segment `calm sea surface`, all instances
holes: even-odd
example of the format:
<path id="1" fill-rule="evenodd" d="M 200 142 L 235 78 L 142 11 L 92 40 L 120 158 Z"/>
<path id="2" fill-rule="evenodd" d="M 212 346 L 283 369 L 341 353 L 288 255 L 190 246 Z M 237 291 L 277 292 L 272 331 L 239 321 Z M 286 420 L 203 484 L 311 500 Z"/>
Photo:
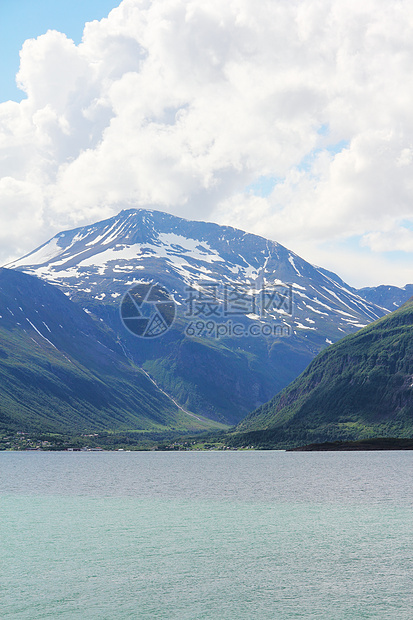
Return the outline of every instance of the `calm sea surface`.
<path id="1" fill-rule="evenodd" d="M 112 452 L 104 453 L 0 452 L 0 619 L 44 619 L 119 620 L 133 618 L 237 620 L 340 619 L 413 620 L 413 452 L 298 453 L 266 452 Z"/>

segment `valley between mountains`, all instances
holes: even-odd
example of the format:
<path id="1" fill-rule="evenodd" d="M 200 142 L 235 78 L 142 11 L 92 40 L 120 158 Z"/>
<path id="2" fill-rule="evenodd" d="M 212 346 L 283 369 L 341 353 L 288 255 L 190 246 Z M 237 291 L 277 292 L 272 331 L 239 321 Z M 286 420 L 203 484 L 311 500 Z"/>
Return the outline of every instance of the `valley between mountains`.
<path id="1" fill-rule="evenodd" d="M 270 412 L 274 412 L 277 430 L 273 445 L 293 445 L 312 434 L 302 429 L 320 423 L 322 415 L 311 408 L 299 409 L 299 431 L 295 434 L 296 410 L 289 395 L 288 431 L 284 429 L 285 411 L 280 415 L 280 392 L 295 381 L 319 353 L 326 360 L 342 338 L 350 344 L 372 324 L 386 327 L 389 314 L 413 295 L 413 284 L 402 288 L 386 286 L 357 290 L 347 285 L 335 274 L 312 265 L 278 243 L 230 227 L 185 220 L 162 212 L 130 208 L 105 221 L 59 234 L 33 252 L 0 269 L 0 425 L 3 432 L 53 432 L 60 433 L 129 432 L 152 433 L 219 432 L 233 426 L 242 434 L 273 428 Z M 159 319 L 159 330 L 137 334 L 128 329 L 121 304 L 132 289 L 139 321 L 146 326 L 154 307 L 148 294 L 156 284 L 168 296 L 171 321 Z M 348 405 L 336 415 L 348 416 L 355 429 L 361 415 L 359 407 Z M 354 437 L 331 427 L 329 432 L 314 437 Z M 346 368 L 341 387 L 353 384 L 351 363 Z M 409 398 L 397 415 L 412 415 Z M 383 433 L 398 430 L 392 425 L 385 428 L 382 415 L 379 422 Z M 406 337 L 410 336 L 409 320 L 405 320 Z M 371 411 L 381 410 L 377 401 Z M 300 387 L 300 403 L 305 398 Z M 407 426 L 397 427 L 406 433 Z"/>

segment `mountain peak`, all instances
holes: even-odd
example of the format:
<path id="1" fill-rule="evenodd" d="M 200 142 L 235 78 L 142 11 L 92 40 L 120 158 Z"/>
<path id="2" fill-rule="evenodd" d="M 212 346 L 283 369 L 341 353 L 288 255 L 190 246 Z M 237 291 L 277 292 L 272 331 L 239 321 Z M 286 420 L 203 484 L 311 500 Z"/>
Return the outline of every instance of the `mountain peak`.
<path id="1" fill-rule="evenodd" d="M 315 267 L 278 243 L 231 227 L 185 219 L 155 210 L 129 208 L 108 219 L 84 227 L 62 232 L 32 252 L 7 267 L 26 271 L 60 286 L 68 293 L 114 303 L 135 282 L 155 279 L 165 285 L 182 305 L 187 286 L 197 287 L 202 282 L 214 282 L 221 288 L 226 286 L 253 287 L 257 290 L 269 285 L 283 285 L 292 287 L 294 296 L 295 330 L 307 340 L 317 340 L 317 348 L 382 316 L 386 312 L 361 298 L 335 274 Z M 325 326 L 320 332 L 320 323 Z"/>

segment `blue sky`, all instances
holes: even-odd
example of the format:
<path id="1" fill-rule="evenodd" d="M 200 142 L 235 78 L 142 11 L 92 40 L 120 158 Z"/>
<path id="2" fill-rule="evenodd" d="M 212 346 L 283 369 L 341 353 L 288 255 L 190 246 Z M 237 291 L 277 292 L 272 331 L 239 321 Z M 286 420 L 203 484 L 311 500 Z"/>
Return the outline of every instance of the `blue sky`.
<path id="1" fill-rule="evenodd" d="M 23 92 L 17 88 L 15 78 L 19 65 L 19 52 L 25 39 L 34 38 L 45 33 L 50 29 L 54 29 L 64 33 L 78 44 L 81 40 L 85 22 L 106 17 L 111 10 L 119 5 L 120 0 L 0 0 L 0 101 L 12 100 L 19 101 L 25 96 Z"/>

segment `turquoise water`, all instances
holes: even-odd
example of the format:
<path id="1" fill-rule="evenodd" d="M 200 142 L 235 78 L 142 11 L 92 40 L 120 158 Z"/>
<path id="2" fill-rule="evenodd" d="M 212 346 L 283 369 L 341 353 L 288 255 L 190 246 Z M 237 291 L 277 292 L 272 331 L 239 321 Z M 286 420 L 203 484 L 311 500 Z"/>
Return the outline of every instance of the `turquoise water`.
<path id="1" fill-rule="evenodd" d="M 237 452 L 179 453 L 4 453 L 0 453 L 0 562 L 0 618 L 26 619 L 65 618 L 122 620 L 127 618 L 198 619 L 287 619 L 291 618 L 412 620 L 413 614 L 412 570 L 413 556 L 412 472 L 413 456 L 412 452 L 336 453 Z"/>

